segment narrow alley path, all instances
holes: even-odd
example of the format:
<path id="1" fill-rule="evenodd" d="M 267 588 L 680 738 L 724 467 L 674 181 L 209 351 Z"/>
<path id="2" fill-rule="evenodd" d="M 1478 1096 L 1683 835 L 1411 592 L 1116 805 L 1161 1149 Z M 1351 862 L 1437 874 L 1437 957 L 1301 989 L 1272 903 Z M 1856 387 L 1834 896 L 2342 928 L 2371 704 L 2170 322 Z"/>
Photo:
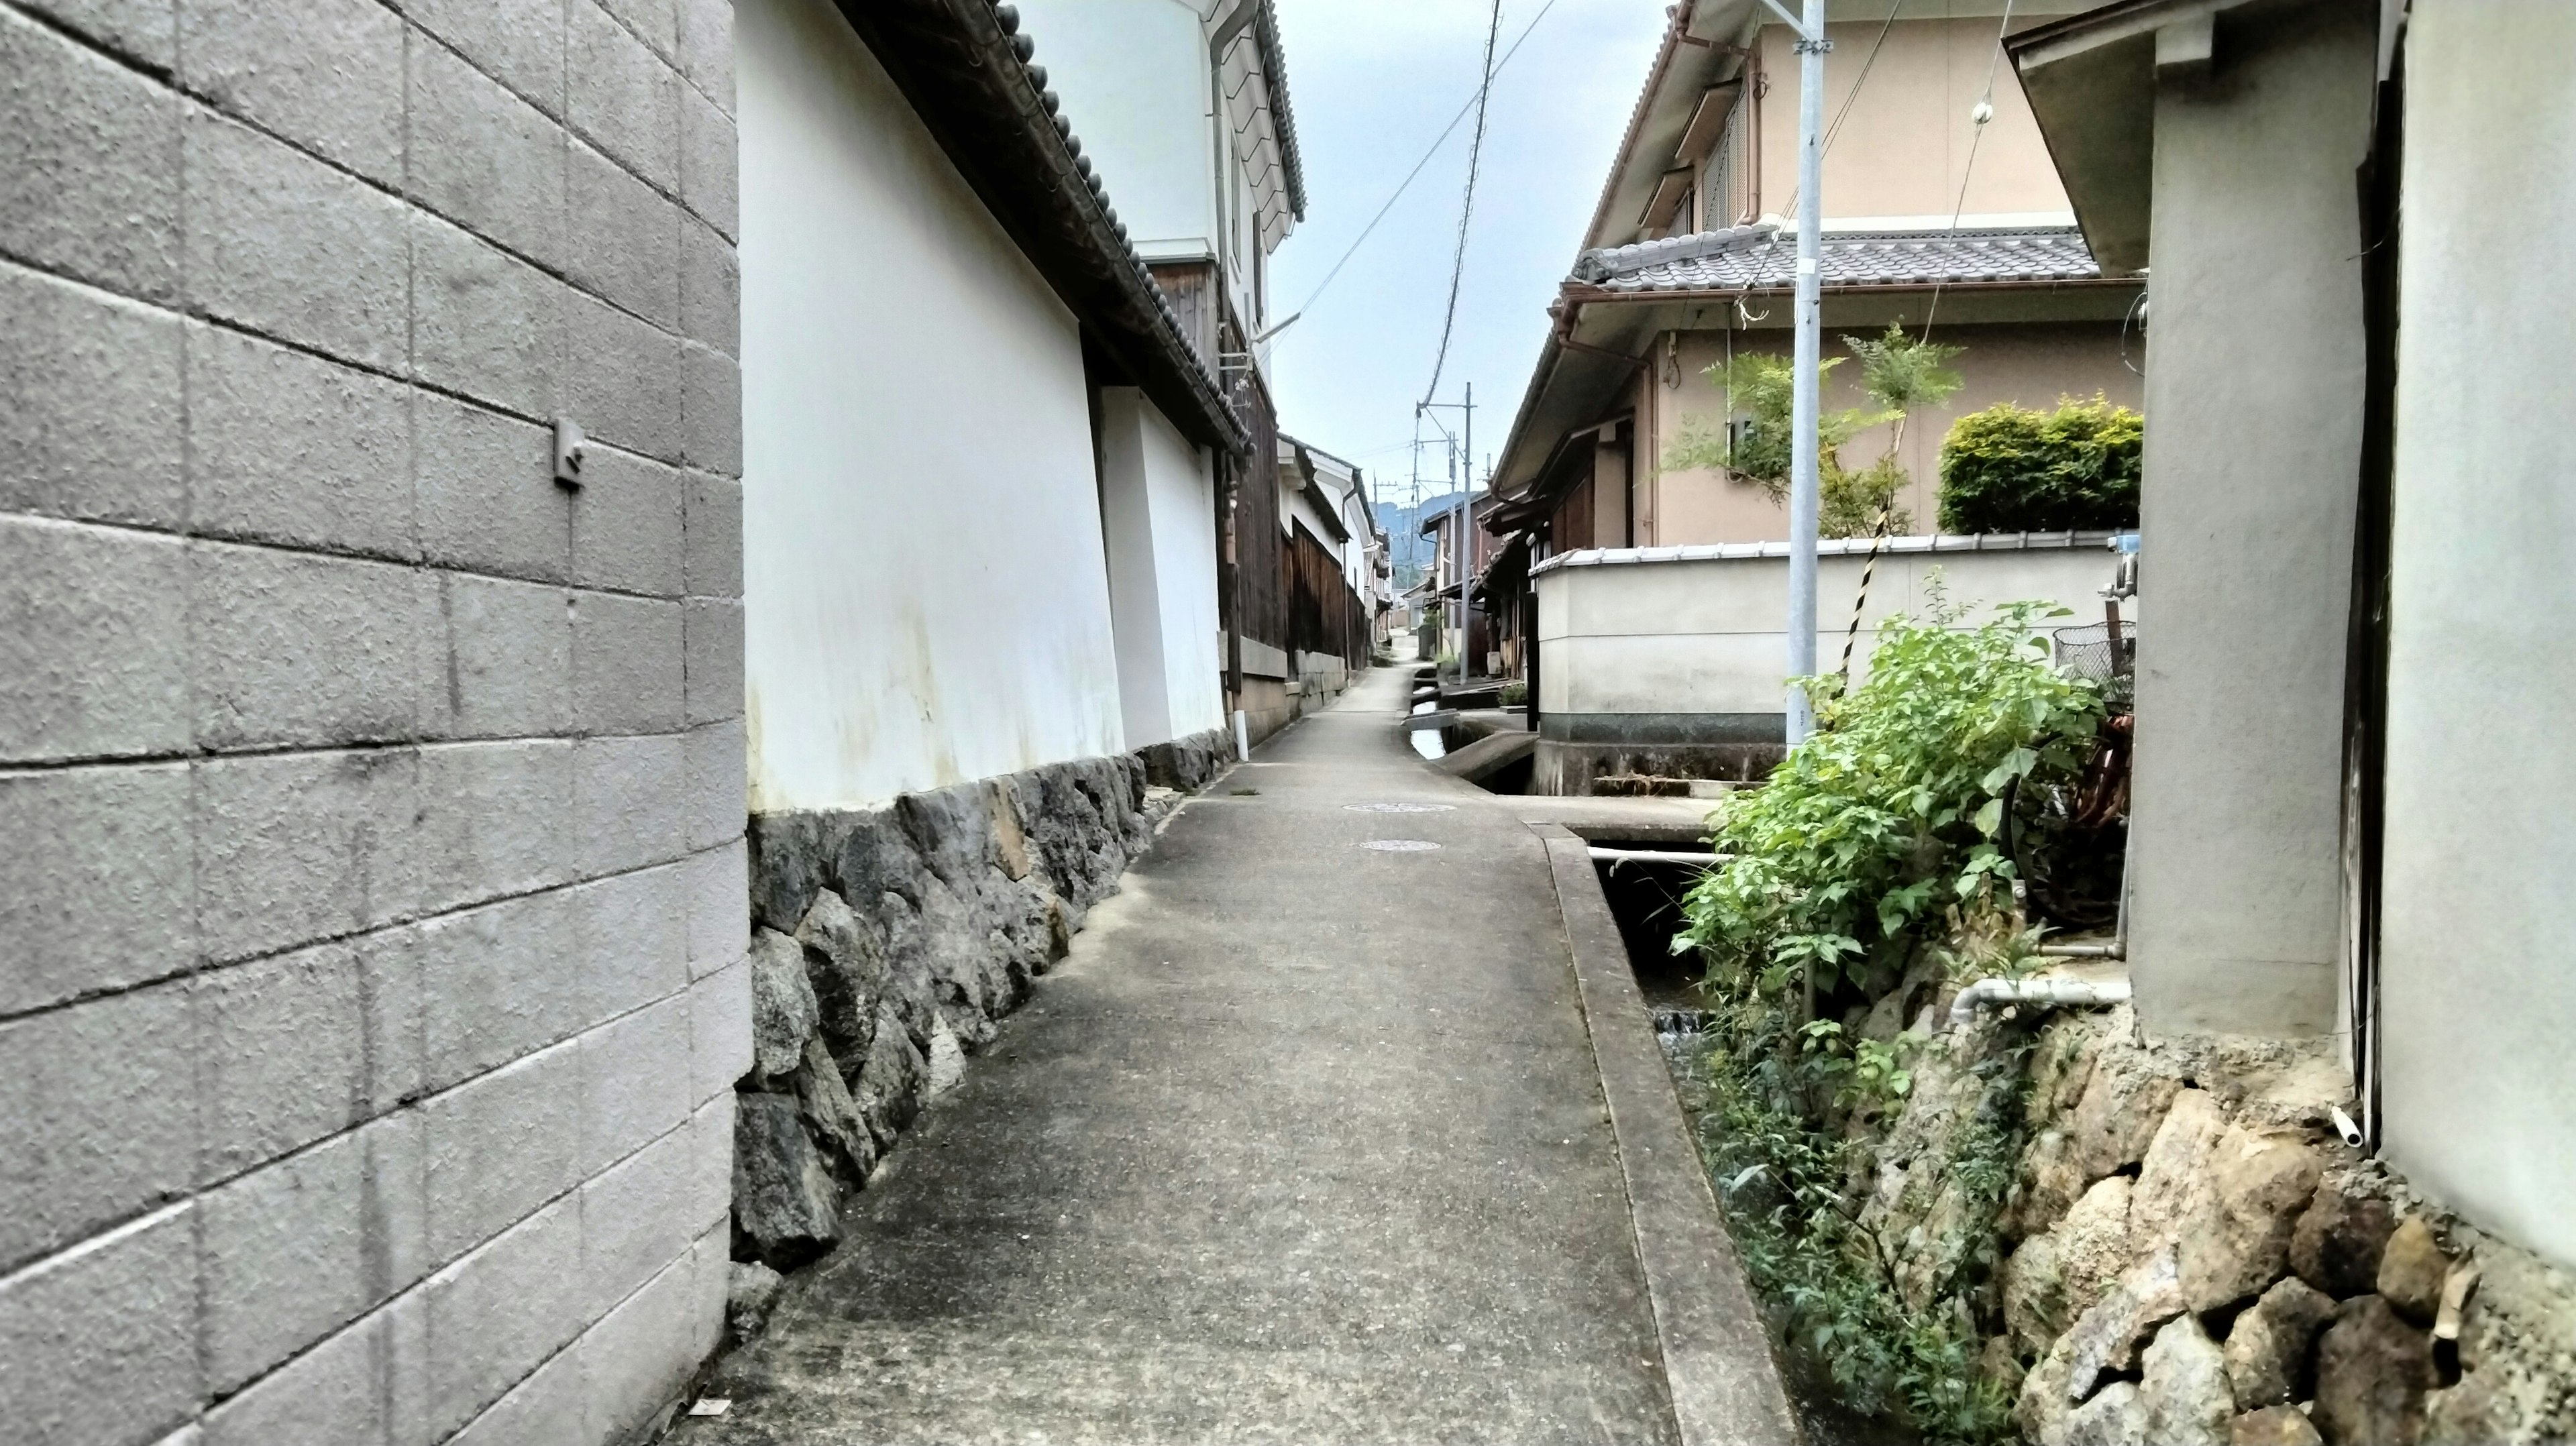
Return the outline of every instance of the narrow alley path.
<path id="1" fill-rule="evenodd" d="M 728 1417 L 683 1421 L 669 1439 L 687 1446 L 839 1446 L 843 1443 L 1665 1442 L 1674 1431 L 1614 1148 L 1543 845 L 1504 802 L 1425 769 L 1393 726 L 1411 670 L 1382 668 L 1186 807 L 954 1093 L 933 1106 L 853 1212 L 842 1251 L 792 1286 L 764 1337 L 724 1366 L 706 1394 L 732 1399 Z"/>

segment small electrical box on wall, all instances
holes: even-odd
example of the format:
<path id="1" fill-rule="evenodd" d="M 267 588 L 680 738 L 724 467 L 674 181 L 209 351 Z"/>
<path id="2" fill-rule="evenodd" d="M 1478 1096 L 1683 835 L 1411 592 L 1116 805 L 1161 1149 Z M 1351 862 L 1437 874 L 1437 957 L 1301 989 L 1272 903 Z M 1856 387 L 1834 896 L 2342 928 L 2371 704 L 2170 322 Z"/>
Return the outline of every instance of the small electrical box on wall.
<path id="1" fill-rule="evenodd" d="M 577 423 L 567 418 L 555 422 L 553 454 L 553 478 L 560 485 L 576 489 L 583 485 L 583 467 L 586 450 L 586 438 Z"/>

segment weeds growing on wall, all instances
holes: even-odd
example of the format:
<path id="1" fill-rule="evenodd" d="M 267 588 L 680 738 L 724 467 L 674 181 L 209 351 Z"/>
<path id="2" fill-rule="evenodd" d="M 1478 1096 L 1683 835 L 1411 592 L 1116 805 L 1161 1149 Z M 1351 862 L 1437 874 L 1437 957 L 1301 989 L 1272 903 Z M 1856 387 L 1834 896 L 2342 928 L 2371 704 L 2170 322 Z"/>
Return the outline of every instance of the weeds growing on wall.
<path id="1" fill-rule="evenodd" d="M 1981 1336 L 1970 1299 L 1997 1264 L 1993 1248 L 1966 1252 L 1934 1281 L 1922 1304 L 1911 1304 L 1898 1281 L 1898 1257 L 1907 1242 L 1882 1238 L 1848 1193 L 1855 1158 L 1871 1148 L 1865 1132 L 1853 1132 L 1844 1108 L 1817 1105 L 1824 1096 L 1851 1100 L 1854 1059 L 1815 1023 L 1793 1031 L 1787 1012 L 1751 993 L 1739 993 L 1712 1014 L 1702 1059 L 1709 1108 L 1700 1118 L 1700 1145 L 1748 1276 L 1793 1350 L 1846 1407 L 1864 1416 L 1899 1419 L 1936 1446 L 1985 1446 L 2015 1440 L 2009 1394 L 1980 1369 Z M 1948 1170 L 1964 1188 L 1958 1227 L 1962 1237 L 1989 1242 L 2022 1143 L 2017 1130 L 2023 1051 L 2005 1049 L 1980 1064 L 1987 1088 Z"/>
<path id="2" fill-rule="evenodd" d="M 1894 621 L 1882 632 L 1866 682 L 1845 696 L 1816 679 L 1820 724 L 1760 789 L 1733 795 L 1714 834 L 1717 852 L 1731 856 L 1686 895 L 1676 951 L 1698 951 L 1711 1007 L 1702 1144 L 1756 1289 L 1841 1399 L 1863 1414 L 1900 1417 L 1932 1442 L 1985 1443 L 2011 1439 L 2008 1398 L 1980 1369 L 1976 1293 L 1996 1264 L 1994 1223 L 2018 1157 L 2022 1049 L 1998 1046 L 1966 1061 L 1911 1031 L 1878 1038 L 1850 1024 L 1929 959 L 1951 974 L 2017 969 L 2036 940 L 2011 904 L 2011 863 L 1997 846 L 2007 782 L 2073 779 L 2104 716 L 2097 690 L 2054 669 L 2035 625 L 2045 605 L 2015 603 L 1973 628 L 1939 602 L 1924 619 Z M 1874 1178 L 1873 1141 L 1905 1109 L 1928 1051 L 1947 1069 L 1965 1069 L 1978 1082 L 1972 1120 L 1946 1138 L 1946 1158 L 1910 1160 L 1913 1171 L 1936 1171 L 1954 1207 L 1947 1247 L 1881 1238 L 1853 1185 Z"/>
<path id="3" fill-rule="evenodd" d="M 2052 412 L 2005 404 L 1963 416 L 1954 423 L 1942 447 L 1939 507 L 1941 529 L 1950 533 L 1983 533 L 2131 528 L 2138 525 L 2142 422 L 2138 412 L 2114 405 L 2098 394 L 2091 401 L 2068 399 Z"/>

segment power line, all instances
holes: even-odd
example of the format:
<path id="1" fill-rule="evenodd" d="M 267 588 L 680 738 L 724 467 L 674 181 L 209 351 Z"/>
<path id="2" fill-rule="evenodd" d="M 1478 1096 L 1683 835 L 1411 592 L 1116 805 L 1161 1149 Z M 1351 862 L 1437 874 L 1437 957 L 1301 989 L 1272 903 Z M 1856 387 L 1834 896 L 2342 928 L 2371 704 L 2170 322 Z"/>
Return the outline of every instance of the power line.
<path id="1" fill-rule="evenodd" d="M 1443 326 L 1433 372 L 1422 401 L 1426 406 L 1436 393 L 1453 333 L 1456 308 L 1463 277 L 1464 260 L 1480 165 L 1481 145 L 1485 135 L 1501 0 L 1493 0 L 1484 50 L 1480 86 L 1475 105 L 1476 116 L 1453 256 L 1453 266 Z"/>
<path id="2" fill-rule="evenodd" d="M 1964 214 L 1964 203 L 1984 131 L 1993 114 L 1992 99 L 1996 75 L 2011 20 L 2013 0 L 2005 0 L 1994 50 L 1990 56 L 1989 70 L 1981 100 L 1972 111 L 1972 136 L 1970 150 L 1963 165 L 1962 179 L 1955 205 L 1951 229 L 1956 231 Z M 1942 291 L 1942 284 L 1937 279 L 1928 302 L 1922 340 L 1928 343 Z"/>
<path id="3" fill-rule="evenodd" d="M 1499 75 L 1536 27 L 1554 7 L 1556 0 L 1547 0 L 1500 59 L 1491 61 L 1488 75 L 1476 94 L 1464 104 L 1320 282 L 1296 310 L 1300 314 L 1309 310 L 1440 149 L 1462 121 L 1483 103 L 1493 77 Z"/>

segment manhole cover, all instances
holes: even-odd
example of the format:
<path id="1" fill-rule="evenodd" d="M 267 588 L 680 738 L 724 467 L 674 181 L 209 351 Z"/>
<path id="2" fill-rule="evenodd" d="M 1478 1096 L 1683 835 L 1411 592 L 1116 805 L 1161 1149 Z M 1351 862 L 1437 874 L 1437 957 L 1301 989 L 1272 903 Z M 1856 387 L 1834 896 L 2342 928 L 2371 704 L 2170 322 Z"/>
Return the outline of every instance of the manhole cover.
<path id="1" fill-rule="evenodd" d="M 1375 802 L 1343 806 L 1349 811 L 1396 814 L 1406 814 L 1454 811 L 1455 805 L 1407 802 Z"/>
<path id="2" fill-rule="evenodd" d="M 1431 841 L 1407 839 L 1374 839 L 1361 842 L 1358 846 L 1370 850 L 1388 852 L 1405 852 L 1439 850 L 1443 845 Z"/>

